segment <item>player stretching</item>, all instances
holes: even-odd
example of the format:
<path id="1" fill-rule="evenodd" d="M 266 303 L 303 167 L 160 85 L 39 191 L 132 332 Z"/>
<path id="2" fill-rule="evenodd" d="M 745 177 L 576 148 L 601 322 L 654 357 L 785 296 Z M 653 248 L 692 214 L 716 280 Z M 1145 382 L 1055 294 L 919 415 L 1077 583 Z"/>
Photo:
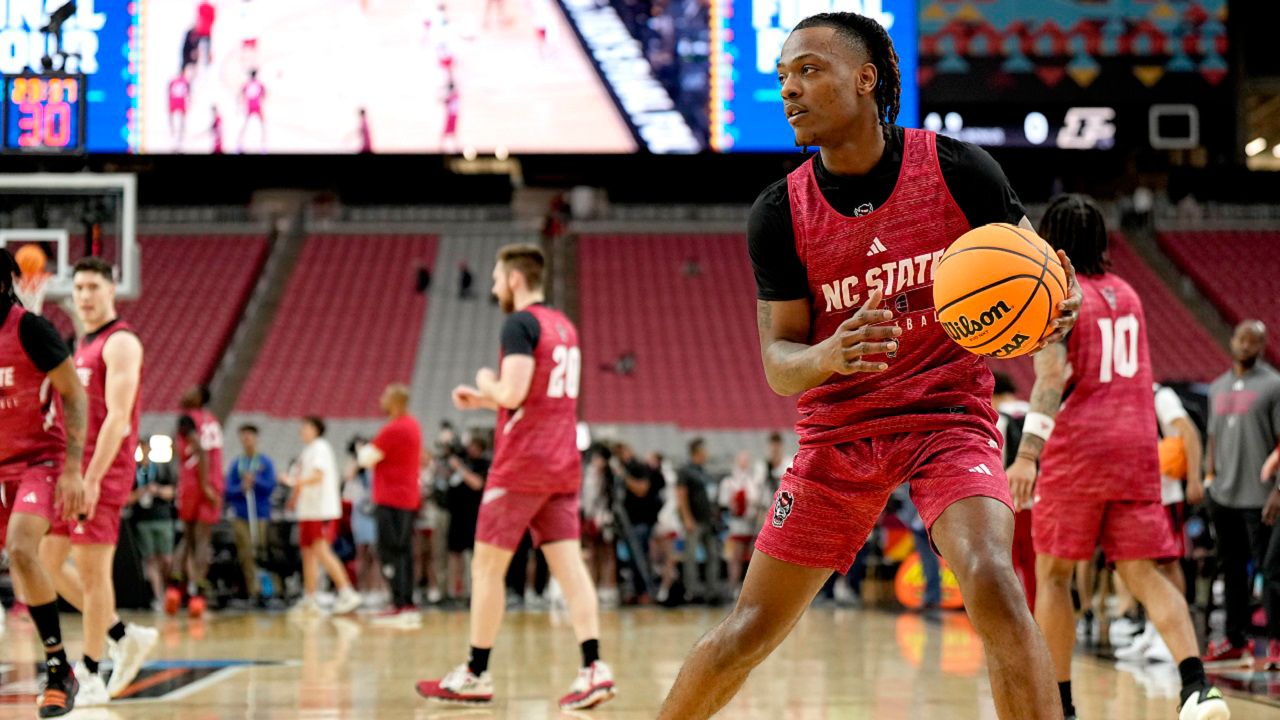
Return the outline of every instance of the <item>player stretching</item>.
<path id="1" fill-rule="evenodd" d="M 88 401 L 84 515 L 76 521 L 55 521 L 41 548 L 41 561 L 55 581 L 57 592 L 83 613 L 83 672 L 77 672 L 81 684 L 76 704 L 85 707 L 104 704 L 127 689 L 159 638 L 156 630 L 122 622 L 116 614 L 113 566 L 122 512 L 134 486 L 140 412 L 139 398 L 144 348 L 132 328 L 118 317 L 115 306 L 115 286 L 112 267 L 101 258 L 89 257 L 76 262 L 73 278 L 73 300 L 78 322 L 86 333 L 77 344 L 74 362 Z M 97 673 L 108 638 L 114 669 L 108 686 Z M 68 573 L 65 563 L 70 555 L 76 572 Z"/>
<path id="2" fill-rule="evenodd" d="M 192 618 L 201 618 L 206 608 L 206 576 L 210 560 L 212 530 L 221 516 L 223 494 L 222 481 L 222 429 L 216 417 L 205 408 L 209 401 L 209 390 L 201 385 L 189 389 L 182 398 L 183 416 L 179 419 L 177 442 L 180 466 L 178 497 L 179 518 L 183 524 L 183 537 L 175 558 L 175 579 L 186 576 L 187 590 L 191 595 L 188 610 Z M 182 584 L 179 580 L 167 590 L 164 610 L 171 615 L 177 612 L 183 599 Z"/>
<path id="3" fill-rule="evenodd" d="M 73 519 L 82 512 L 85 490 L 81 472 L 86 423 L 86 399 L 68 350 L 49 321 L 22 308 L 13 289 L 20 271 L 11 253 L 0 247 L 0 438 L 0 483 L 17 483 L 17 495 L 11 507 L 6 540 L 19 601 L 25 603 L 44 647 L 46 676 L 38 713 L 40 718 L 59 717 L 73 711 L 79 684 L 63 648 L 56 591 L 52 580 L 39 561 L 40 543 L 55 521 Z M 64 417 L 59 419 L 59 403 Z"/>
<path id="4" fill-rule="evenodd" d="M 949 341 L 936 320 L 932 299 L 932 263 L 950 243 L 972 227 L 996 221 L 1029 224 L 999 165 L 974 146 L 895 126 L 900 86 L 896 52 L 883 26 L 854 13 L 826 13 L 802 20 L 783 45 L 778 72 L 785 112 L 799 146 L 817 146 L 821 152 L 761 195 L 752 212 L 748 238 L 758 286 L 758 320 L 763 363 L 770 386 L 781 395 L 798 395 L 800 450 L 782 480 L 733 613 L 695 644 L 659 715 L 670 720 L 707 718 L 728 703 L 753 669 L 785 638 L 833 571 L 847 572 L 894 490 L 906 481 L 932 540 L 957 575 L 969 616 L 984 644 L 997 714 L 1002 718 L 1060 719 L 1047 650 L 1025 601 L 1011 562 L 1013 519 L 990 398 L 994 380 L 984 361 Z M 1049 341 L 1058 341 L 1071 326 L 1079 296 L 1075 286 Z"/>
<path id="5" fill-rule="evenodd" d="M 1035 358 L 1036 379 L 1016 461 L 1007 469 L 1012 492 L 1019 507 L 1035 495 L 1032 530 L 1037 557 L 1037 594 L 1035 614 L 1054 658 L 1064 715 L 1075 718 L 1070 679 L 1075 634 L 1070 586 L 1076 561 L 1091 559 L 1098 544 L 1155 625 L 1179 665 L 1182 682 L 1179 720 L 1224 720 L 1231 716 L 1221 692 L 1207 682 L 1186 601 L 1155 563 L 1179 558 L 1162 504 L 1154 400 L 1143 307 L 1135 291 L 1125 281 L 1107 272 L 1107 231 L 1100 209 L 1084 195 L 1063 195 L 1052 201 L 1041 224 L 1041 236 L 1080 267 L 1083 298 L 1078 327 L 1066 342 L 1049 346 Z M 1037 462 L 1043 470 L 1037 484 Z"/>
<path id="6" fill-rule="evenodd" d="M 535 245 L 508 245 L 499 251 L 493 274 L 493 291 L 508 317 L 502 331 L 500 372 L 485 367 L 477 372 L 475 387 L 461 385 L 453 391 L 453 402 L 460 409 L 497 409 L 495 453 L 478 518 L 473 561 L 469 659 L 442 679 L 418 683 L 418 692 L 429 699 L 466 704 L 491 703 L 495 688 L 487 670 L 490 653 L 499 631 L 505 608 L 505 574 L 527 529 L 543 552 L 551 573 L 563 590 L 576 636 L 581 645 L 582 666 L 569 692 L 559 700 L 563 709 L 586 709 L 608 701 L 616 694 L 610 668 L 599 659 L 597 597 L 583 561 L 580 547 L 579 496 L 582 476 L 576 434 L 581 358 L 575 326 L 560 312 L 543 304 L 544 255 Z"/>

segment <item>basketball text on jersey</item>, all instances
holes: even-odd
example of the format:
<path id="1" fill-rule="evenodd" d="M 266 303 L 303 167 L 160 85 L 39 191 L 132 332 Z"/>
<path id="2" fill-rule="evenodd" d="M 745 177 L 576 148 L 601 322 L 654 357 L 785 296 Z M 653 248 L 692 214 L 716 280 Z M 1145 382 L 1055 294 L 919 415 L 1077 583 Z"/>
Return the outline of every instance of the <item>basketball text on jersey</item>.
<path id="1" fill-rule="evenodd" d="M 884 263 L 866 270 L 861 285 L 870 292 L 880 289 L 886 297 L 932 283 L 933 268 L 944 253 L 944 249 Z M 840 279 L 822 283 L 822 290 L 825 303 L 825 313 L 857 308 L 864 296 L 858 291 L 860 280 L 858 275 L 850 275 Z M 881 242 L 880 248 L 885 248 L 887 244 Z"/>
<path id="2" fill-rule="evenodd" d="M 15 387 L 15 367 L 0 367 L 0 390 L 7 388 Z M 8 409 L 16 406 L 17 402 L 17 398 L 7 397 L 2 393 L 0 393 L 0 409 Z"/>

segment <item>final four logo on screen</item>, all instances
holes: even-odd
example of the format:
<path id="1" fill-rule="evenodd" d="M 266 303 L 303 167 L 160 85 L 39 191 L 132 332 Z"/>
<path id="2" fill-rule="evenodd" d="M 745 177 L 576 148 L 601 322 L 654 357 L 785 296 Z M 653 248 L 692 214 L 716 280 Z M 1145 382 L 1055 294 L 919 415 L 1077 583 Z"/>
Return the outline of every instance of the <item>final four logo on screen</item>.
<path id="1" fill-rule="evenodd" d="M 757 39 L 755 65 L 759 73 L 773 73 L 786 38 L 793 27 L 806 17 L 823 12 L 852 12 L 872 18 L 892 33 L 897 13 L 886 10 L 886 0 L 752 0 L 752 24 L 756 31 Z M 914 2 L 903 3 L 899 0 L 889 0 L 888 4 L 908 7 L 914 11 Z"/>
<path id="2" fill-rule="evenodd" d="M 0 72 L 16 74 L 32 69 L 37 70 L 41 67 L 41 59 L 55 50 L 54 41 L 41 31 L 49 22 L 51 11 L 57 11 L 65 2 L 38 0 L 8 0 L 0 5 L 5 8 L 5 14 L 0 17 Z M 106 49 L 98 34 L 107 26 L 108 12 L 115 5 L 122 12 L 125 3 L 119 0 L 76 0 L 75 12 L 61 28 L 61 50 L 68 55 L 61 72 L 94 74 L 99 72 L 99 53 Z M 101 12 L 96 6 L 104 6 Z"/>

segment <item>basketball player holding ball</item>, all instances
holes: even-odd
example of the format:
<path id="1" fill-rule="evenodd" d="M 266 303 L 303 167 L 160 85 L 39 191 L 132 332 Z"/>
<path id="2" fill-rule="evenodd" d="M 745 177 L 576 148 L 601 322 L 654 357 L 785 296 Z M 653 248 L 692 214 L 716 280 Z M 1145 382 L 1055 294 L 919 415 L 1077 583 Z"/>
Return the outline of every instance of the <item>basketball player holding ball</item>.
<path id="1" fill-rule="evenodd" d="M 1144 606 L 1178 664 L 1182 682 L 1179 720 L 1225 720 L 1231 716 L 1221 692 L 1208 683 L 1188 609 L 1182 593 L 1158 570 L 1157 561 L 1172 561 L 1181 556 L 1162 503 L 1152 377 L 1142 304 L 1132 286 L 1107 271 L 1107 232 L 1101 211 L 1089 198 L 1064 194 L 1050 203 L 1040 228 L 1044 238 L 1080 266 L 1083 298 L 1078 329 L 1066 341 L 1049 346 L 1035 358 L 1036 378 L 1017 456 L 1007 473 L 1019 508 L 1034 496 L 1032 532 L 1037 558 L 1037 593 L 1035 615 L 1053 655 L 1064 716 L 1075 718 L 1070 678 L 1075 632 L 1070 586 L 1076 562 L 1091 559 L 1098 544 L 1132 593 Z"/>
<path id="2" fill-rule="evenodd" d="M 935 318 L 931 285 L 934 264 L 951 242 L 973 227 L 1001 221 L 1031 227 L 1000 166 L 976 146 L 893 125 L 898 112 L 899 78 L 896 53 L 883 26 L 854 13 L 823 13 L 800 21 L 783 46 L 778 72 L 785 112 L 799 146 L 818 146 L 819 153 L 759 196 L 747 230 L 758 290 L 758 319 L 763 363 L 770 386 L 781 395 L 799 395 L 801 448 L 773 500 L 736 608 L 695 646 L 661 709 L 660 718 L 685 720 L 709 717 L 730 701 L 750 672 L 785 638 L 833 571 L 846 572 L 896 487 L 907 481 L 933 542 L 956 573 L 970 617 L 985 646 L 997 715 L 1002 718 L 1062 719 L 1048 650 L 1030 614 L 1011 561 L 1013 515 L 991 400 L 993 380 L 984 359 L 953 344 Z M 1050 333 L 1037 347 L 1059 342 L 1073 326 L 1081 295 L 1064 258 L 1070 290 Z"/>

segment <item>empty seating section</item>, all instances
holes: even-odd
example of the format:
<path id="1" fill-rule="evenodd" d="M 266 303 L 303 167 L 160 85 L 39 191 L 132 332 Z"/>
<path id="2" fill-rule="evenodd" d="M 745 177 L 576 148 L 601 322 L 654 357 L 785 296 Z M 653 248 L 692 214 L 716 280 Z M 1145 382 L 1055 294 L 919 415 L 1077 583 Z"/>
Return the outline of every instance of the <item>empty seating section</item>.
<path id="1" fill-rule="evenodd" d="M 206 235 L 162 235 L 138 237 L 142 262 L 142 293 L 137 300 L 119 302 L 119 314 L 137 328 L 144 345 L 144 377 L 141 406 L 145 412 L 176 411 L 182 391 L 187 387 L 210 379 L 235 329 L 267 255 L 268 243 L 264 236 Z M 61 309 L 46 301 L 45 314 L 66 337 L 73 333 L 71 320 Z"/>
<path id="2" fill-rule="evenodd" d="M 1207 381 L 1219 374 L 1231 363 L 1227 354 L 1183 302 L 1122 237 L 1113 236 L 1111 247 L 1112 270 L 1131 284 L 1143 301 L 1154 377 L 1157 381 Z"/>
<path id="3" fill-rule="evenodd" d="M 583 352 L 582 409 L 585 420 L 595 423 L 674 423 L 683 428 L 789 428 L 796 419 L 793 399 L 776 396 L 767 385 L 760 362 L 754 315 L 755 289 L 742 235 L 657 234 L 653 235 L 587 235 L 579 239 L 578 270 Z M 629 355 L 634 357 L 634 368 L 629 375 L 618 371 Z"/>
<path id="4" fill-rule="evenodd" d="M 259 355 L 238 398 L 237 413 L 263 413 L 278 417 L 298 417 L 310 414 L 339 418 L 379 417 L 378 400 L 381 391 L 390 382 L 409 383 L 420 344 L 427 298 L 414 290 L 417 264 L 432 265 L 436 251 L 436 238 L 422 235 L 313 235 L 307 238 Z"/>
<path id="5" fill-rule="evenodd" d="M 1159 240 L 1161 247 L 1195 283 L 1200 290 L 1232 325 L 1250 317 L 1262 320 L 1272 329 L 1280 326 L 1280 250 L 1280 231 L 1184 231 L 1160 233 Z M 1280 351 L 1273 342 L 1268 351 L 1268 358 L 1272 363 L 1280 362 Z"/>

